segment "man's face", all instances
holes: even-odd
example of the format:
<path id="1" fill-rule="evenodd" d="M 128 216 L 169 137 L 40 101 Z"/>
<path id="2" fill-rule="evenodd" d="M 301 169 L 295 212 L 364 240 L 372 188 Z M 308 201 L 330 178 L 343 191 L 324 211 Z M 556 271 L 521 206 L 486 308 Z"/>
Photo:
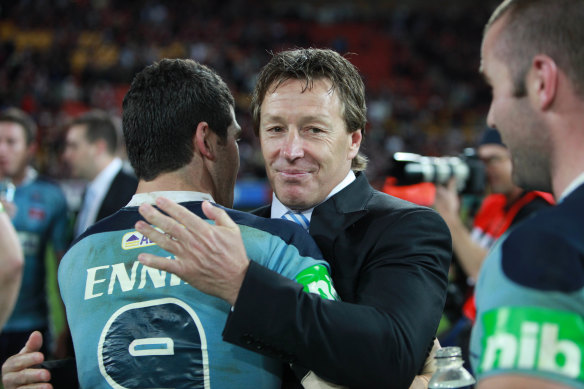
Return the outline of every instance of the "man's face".
<path id="1" fill-rule="evenodd" d="M 65 150 L 63 156 L 66 162 L 69 166 L 74 177 L 92 181 L 96 176 L 95 157 L 97 154 L 97 148 L 95 143 L 90 143 L 86 137 L 86 125 L 73 125 L 67 130 Z"/>
<path id="2" fill-rule="evenodd" d="M 215 188 L 214 199 L 217 203 L 227 207 L 232 207 L 234 199 L 234 190 L 240 162 L 239 157 L 239 150 L 237 142 L 241 134 L 241 129 L 236 120 L 233 108 L 232 111 L 233 122 L 228 128 L 226 140 L 223 142 L 217 137 L 218 156 L 213 177 Z"/>
<path id="3" fill-rule="evenodd" d="M 512 164 L 509 152 L 506 147 L 496 144 L 485 144 L 478 147 L 478 155 L 482 162 L 484 163 L 488 184 L 492 192 L 506 195 L 511 193 L 515 187 L 515 186 L 512 180 Z"/>
<path id="4" fill-rule="evenodd" d="M 21 178 L 24 174 L 28 162 L 29 154 L 29 148 L 26 141 L 25 129 L 20 124 L 12 122 L 0 122 L 0 177 Z"/>
<path id="5" fill-rule="evenodd" d="M 513 180 L 517 186 L 527 189 L 550 190 L 549 169 L 549 138 L 547 130 L 539 113 L 531 104 L 529 96 L 521 97 L 516 97 L 509 68 L 496 52 L 496 46 L 497 40 L 506 23 L 505 16 L 492 25 L 486 34 L 483 43 L 481 53 L 481 70 L 492 89 L 492 100 L 487 119 L 489 126 L 498 129 L 501 134 L 503 141 L 511 153 L 513 170 Z"/>
<path id="6" fill-rule="evenodd" d="M 302 92 L 305 80 L 287 80 L 274 91 L 270 87 L 262 103 L 259 133 L 262 152 L 265 162 L 267 175 L 273 190 L 280 201 L 291 209 L 308 209 L 322 202 L 335 186 L 345 178 L 351 167 L 351 162 L 358 152 L 361 140 L 361 130 L 348 134 L 342 114 L 343 107 L 338 95 L 330 90 L 331 85 L 328 80 L 322 79 L 314 82 L 313 87 Z"/>

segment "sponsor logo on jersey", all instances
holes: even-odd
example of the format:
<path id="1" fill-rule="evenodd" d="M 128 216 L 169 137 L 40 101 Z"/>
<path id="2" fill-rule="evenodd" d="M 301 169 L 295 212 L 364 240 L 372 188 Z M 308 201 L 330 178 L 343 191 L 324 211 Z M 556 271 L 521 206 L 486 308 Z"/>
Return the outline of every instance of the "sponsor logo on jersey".
<path id="1" fill-rule="evenodd" d="M 338 295 L 332 284 L 332 280 L 326 267 L 321 265 L 315 265 L 305 269 L 296 276 L 296 281 L 303 285 L 304 285 L 304 291 L 310 293 L 319 294 L 323 299 L 334 300 L 339 300 Z"/>
<path id="2" fill-rule="evenodd" d="M 129 232 L 125 234 L 122 238 L 122 249 L 127 250 L 146 247 L 149 246 L 156 245 L 156 243 L 152 242 L 149 238 L 136 231 L 132 231 L 134 232 Z"/>
<path id="3" fill-rule="evenodd" d="M 485 333 L 481 341 L 483 350 L 477 372 L 482 373 L 494 370 L 507 370 L 534 371 L 557 374 L 584 382 L 584 367 L 583 363 L 584 347 L 584 320 L 582 316 L 572 312 L 531 307 L 505 307 L 486 312 L 481 319 Z"/>

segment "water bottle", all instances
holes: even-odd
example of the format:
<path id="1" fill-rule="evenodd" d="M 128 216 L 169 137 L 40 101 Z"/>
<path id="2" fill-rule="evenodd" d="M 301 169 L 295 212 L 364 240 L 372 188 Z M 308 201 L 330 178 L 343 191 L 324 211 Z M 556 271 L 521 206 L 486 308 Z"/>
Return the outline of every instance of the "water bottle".
<path id="1" fill-rule="evenodd" d="M 436 351 L 435 359 L 437 371 L 432 376 L 429 382 L 429 389 L 452 388 L 471 388 L 476 381 L 472 375 L 463 367 L 462 353 L 460 347 L 445 347 Z"/>

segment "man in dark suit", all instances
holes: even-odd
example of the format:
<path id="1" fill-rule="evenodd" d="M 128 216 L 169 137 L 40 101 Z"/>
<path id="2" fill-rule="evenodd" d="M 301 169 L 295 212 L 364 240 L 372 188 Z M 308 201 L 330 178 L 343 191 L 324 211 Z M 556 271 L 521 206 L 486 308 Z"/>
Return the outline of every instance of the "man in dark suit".
<path id="1" fill-rule="evenodd" d="M 228 254 L 238 265 L 216 277 L 211 288 L 205 267 L 213 260 L 195 246 L 168 247 L 182 263 L 177 274 L 202 291 L 221 297 L 236 293 L 237 299 L 223 332 L 224 340 L 281 359 L 294 365 L 297 373 L 308 368 L 328 381 L 354 388 L 407 388 L 422 368 L 430 350 L 443 308 L 451 253 L 451 242 L 447 226 L 436 212 L 372 190 L 363 172 L 367 161 L 359 152 L 366 121 L 364 86 L 356 68 L 340 55 L 330 50 L 309 49 L 284 52 L 275 55 L 262 71 L 251 102 L 254 127 L 259 136 L 268 176 L 275 194 L 271 206 L 259 211 L 260 215 L 291 219 L 306 227 L 331 265 L 335 286 L 343 302 L 321 300 L 302 293 L 300 285 L 248 260 L 244 253 L 233 251 Z M 161 258 L 145 261 L 150 266 L 166 270 L 168 261 Z M 228 233 L 218 225 L 215 234 L 233 240 L 233 231 Z M 177 216 L 176 221 L 186 226 L 186 233 L 194 227 Z M 144 215 L 157 226 L 160 219 Z M 213 248 L 215 237 L 203 241 Z M 171 204 L 164 212 L 174 215 Z M 303 376 L 303 384 L 315 376 Z M 161 236 L 151 236 L 152 241 L 161 241 Z"/>
<path id="2" fill-rule="evenodd" d="M 137 187 L 137 180 L 134 175 L 125 171 L 121 159 L 117 157 L 119 138 L 116 126 L 110 115 L 101 111 L 95 110 L 84 114 L 72 121 L 68 127 L 64 157 L 71 169 L 73 176 L 87 180 L 88 184 L 85 190 L 80 210 L 75 225 L 74 235 L 78 236 L 88 227 L 98 221 L 114 213 L 129 202 Z"/>
<path id="3" fill-rule="evenodd" d="M 252 108 L 269 178 L 275 193 L 271 208 L 263 210 L 265 216 L 293 218 L 308 228 L 331 266 L 333 279 L 342 301 L 323 301 L 319 296 L 303 293 L 301 285 L 251 261 L 237 243 L 241 241 L 240 228 L 229 228 L 222 218 L 203 232 L 193 224 L 193 215 L 185 219 L 178 204 L 167 202 L 159 206 L 170 218 L 153 209 L 143 216 L 154 225 L 168 225 L 173 237 L 137 228 L 153 242 L 175 255 L 176 260 L 139 254 L 139 261 L 150 267 L 172 272 L 200 290 L 235 304 L 223 332 L 224 340 L 292 364 L 307 388 L 311 383 L 324 384 L 316 374 L 328 381 L 354 388 L 408 388 L 423 366 L 432 344 L 444 304 L 451 250 L 450 236 L 446 225 L 436 212 L 392 197 L 372 189 L 363 172 L 367 161 L 358 153 L 366 117 L 364 87 L 357 70 L 344 58 L 332 51 L 311 49 L 279 53 L 264 69 L 254 95 Z M 171 227 L 178 223 L 187 228 Z M 307 375 L 305 368 L 315 371 Z"/>

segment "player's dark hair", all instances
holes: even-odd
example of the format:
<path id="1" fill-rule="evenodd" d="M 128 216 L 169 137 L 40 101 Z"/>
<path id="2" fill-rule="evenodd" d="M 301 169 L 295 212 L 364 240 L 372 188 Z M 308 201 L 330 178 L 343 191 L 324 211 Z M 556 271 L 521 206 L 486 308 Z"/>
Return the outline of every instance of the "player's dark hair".
<path id="1" fill-rule="evenodd" d="M 234 99 L 224 81 L 211 69 L 192 60 L 178 59 L 164 59 L 149 66 L 136 75 L 123 102 L 122 122 L 128 157 L 138 178 L 150 181 L 162 173 L 174 171 L 184 166 L 190 162 L 194 154 L 193 137 L 200 122 L 208 122 L 209 128 L 225 141 L 227 137 L 227 129 L 234 119 L 230 111 L 234 105 Z"/>

